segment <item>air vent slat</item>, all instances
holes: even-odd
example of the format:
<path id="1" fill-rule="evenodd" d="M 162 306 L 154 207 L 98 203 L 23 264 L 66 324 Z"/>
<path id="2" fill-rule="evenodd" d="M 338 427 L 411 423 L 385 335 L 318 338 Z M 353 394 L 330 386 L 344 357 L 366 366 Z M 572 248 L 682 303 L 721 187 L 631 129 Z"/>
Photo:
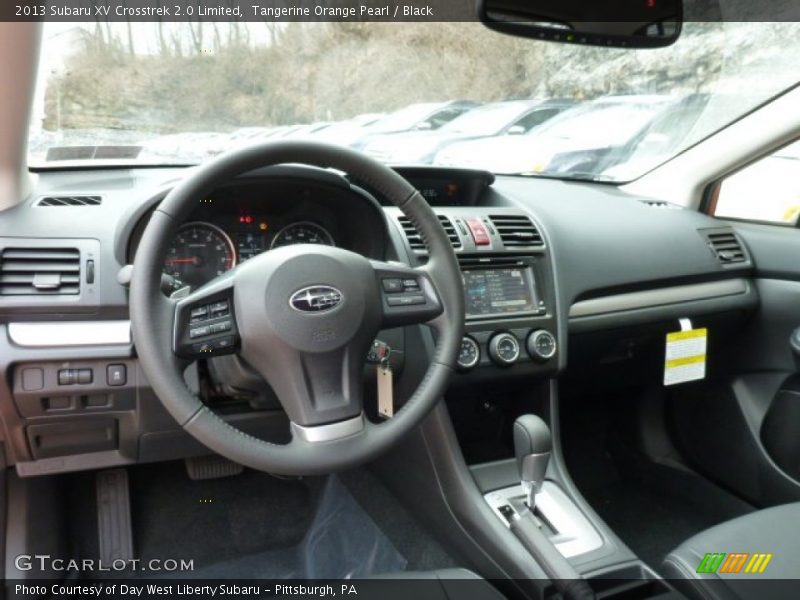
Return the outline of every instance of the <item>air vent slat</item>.
<path id="1" fill-rule="evenodd" d="M 501 239 L 505 247 L 540 247 L 544 245 L 543 238 L 531 219 L 523 215 L 490 215 L 489 218 Z"/>
<path id="2" fill-rule="evenodd" d="M 427 246 L 422 237 L 410 221 L 407 216 L 400 216 L 398 219 L 409 244 L 412 250 L 423 251 L 427 251 Z M 449 239 L 454 249 L 461 249 L 461 242 L 454 226 L 446 216 L 442 215 L 438 215 L 439 220 Z"/>
<path id="3" fill-rule="evenodd" d="M 23 295 L 77 295 L 80 291 L 80 251 L 74 248 L 17 248 L 4 248 L 0 254 L 0 296 Z"/>
<path id="4" fill-rule="evenodd" d="M 747 262 L 747 256 L 741 243 L 735 234 L 732 230 L 722 231 L 716 230 L 703 232 L 709 247 L 716 257 L 718 261 L 724 265 Z"/>
<path id="5" fill-rule="evenodd" d="M 3 259 L 7 261 L 16 260 L 37 260 L 66 261 L 75 261 L 79 259 L 79 253 L 77 250 L 43 249 L 21 249 L 7 248 L 3 253 Z"/>
<path id="6" fill-rule="evenodd" d="M 96 206 L 102 204 L 102 196 L 94 195 L 76 195 L 74 196 L 51 196 L 40 198 L 35 206 L 53 207 L 74 206 Z"/>

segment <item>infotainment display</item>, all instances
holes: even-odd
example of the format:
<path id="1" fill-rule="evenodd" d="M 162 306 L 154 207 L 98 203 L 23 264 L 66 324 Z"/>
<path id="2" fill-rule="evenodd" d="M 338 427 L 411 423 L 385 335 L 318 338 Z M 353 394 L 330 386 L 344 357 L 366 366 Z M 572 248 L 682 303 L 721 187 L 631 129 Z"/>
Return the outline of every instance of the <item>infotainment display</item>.
<path id="1" fill-rule="evenodd" d="M 466 318 L 474 318 L 515 315 L 513 314 L 536 312 L 538 308 L 538 302 L 532 268 L 525 266 L 521 267 L 486 268 L 466 269 L 462 270 L 464 283 Z"/>

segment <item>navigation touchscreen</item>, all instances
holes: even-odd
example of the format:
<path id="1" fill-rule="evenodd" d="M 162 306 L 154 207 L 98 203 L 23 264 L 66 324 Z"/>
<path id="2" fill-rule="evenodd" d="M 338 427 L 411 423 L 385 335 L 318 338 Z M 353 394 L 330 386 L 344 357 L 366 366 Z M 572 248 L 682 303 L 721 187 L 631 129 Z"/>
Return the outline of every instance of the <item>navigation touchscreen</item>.
<path id="1" fill-rule="evenodd" d="M 466 312 L 468 318 L 499 316 L 536 311 L 538 306 L 532 269 L 527 267 L 467 269 L 462 271 L 464 281 Z"/>

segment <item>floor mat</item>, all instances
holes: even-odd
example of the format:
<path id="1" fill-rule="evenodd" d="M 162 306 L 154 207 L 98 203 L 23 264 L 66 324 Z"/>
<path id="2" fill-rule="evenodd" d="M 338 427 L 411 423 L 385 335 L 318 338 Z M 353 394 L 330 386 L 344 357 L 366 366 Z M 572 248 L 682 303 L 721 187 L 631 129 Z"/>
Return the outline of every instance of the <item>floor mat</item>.
<path id="1" fill-rule="evenodd" d="M 388 571 L 437 569 L 455 566 L 455 562 L 430 534 L 367 469 L 358 469 L 344 473 L 332 481 L 327 478 L 283 479 L 247 469 L 238 476 L 194 482 L 187 477 L 182 461 L 129 468 L 135 556 L 143 559 L 158 558 L 192 559 L 196 569 L 192 576 L 251 578 L 289 576 L 343 577 L 355 574 L 375 574 Z M 73 475 L 70 498 L 70 512 L 77 517 L 69 522 L 75 555 L 81 557 L 97 556 L 97 541 L 93 473 Z M 368 564 L 369 571 L 356 573 L 350 559 Z M 309 567 L 325 563 L 314 559 L 324 555 L 334 558 L 325 569 Z"/>
<path id="2" fill-rule="evenodd" d="M 218 562 L 185 575 L 195 578 L 217 578 L 316 579 L 343 579 L 367 577 L 373 575 L 400 572 L 405 569 L 407 561 L 355 500 L 336 475 L 326 479 L 320 501 L 315 510 L 313 521 L 300 542 L 296 545 L 257 554 L 246 555 L 229 561 Z"/>
<path id="3" fill-rule="evenodd" d="M 645 562 L 657 570 L 668 552 L 690 537 L 714 525 L 755 510 L 750 505 L 693 472 L 650 462 L 625 444 L 626 435 L 618 429 L 619 423 L 603 398 L 580 403 L 581 410 L 562 411 L 562 444 L 568 469 L 579 489 L 594 509 L 620 538 Z"/>

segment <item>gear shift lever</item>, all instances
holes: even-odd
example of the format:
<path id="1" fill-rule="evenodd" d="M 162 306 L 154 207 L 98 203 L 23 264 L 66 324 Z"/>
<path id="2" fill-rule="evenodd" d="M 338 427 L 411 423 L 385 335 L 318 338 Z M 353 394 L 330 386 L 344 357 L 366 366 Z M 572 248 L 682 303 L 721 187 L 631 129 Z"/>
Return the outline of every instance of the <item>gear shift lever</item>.
<path id="1" fill-rule="evenodd" d="M 513 439 L 518 468 L 523 489 L 526 497 L 525 501 L 531 511 L 535 508 L 535 495 L 540 491 L 544 481 L 552 447 L 551 435 L 548 425 L 539 417 L 532 414 L 525 414 L 516 419 L 513 428 Z"/>

